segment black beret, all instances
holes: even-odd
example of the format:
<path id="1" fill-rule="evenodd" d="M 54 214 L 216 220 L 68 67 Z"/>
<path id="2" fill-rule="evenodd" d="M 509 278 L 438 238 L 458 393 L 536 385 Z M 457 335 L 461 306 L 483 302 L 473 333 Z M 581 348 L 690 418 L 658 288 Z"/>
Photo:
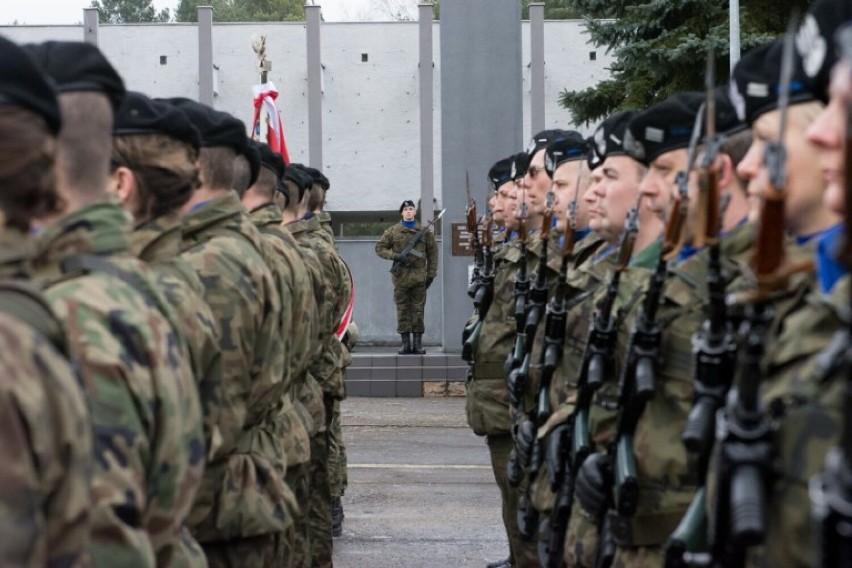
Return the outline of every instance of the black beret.
<path id="1" fill-rule="evenodd" d="M 0 36 L 0 105 L 15 105 L 29 110 L 43 117 L 52 133 L 57 134 L 61 128 L 61 117 L 55 93 L 47 78 L 41 73 L 24 50 L 14 43 Z"/>
<path id="2" fill-rule="evenodd" d="M 716 132 L 723 135 L 732 135 L 742 131 L 748 128 L 748 124 L 739 118 L 738 114 L 732 103 L 730 96 L 730 86 L 724 86 L 716 87 L 715 92 L 716 118 Z M 704 127 L 702 124 L 702 131 Z"/>
<path id="3" fill-rule="evenodd" d="M 839 56 L 833 45 L 834 34 L 840 27 L 852 20 L 852 3 L 848 0 L 815 0 L 800 24 L 796 38 L 797 66 L 801 72 L 807 90 L 824 102 L 828 102 L 828 86 L 830 78 L 830 71 Z"/>
<path id="4" fill-rule="evenodd" d="M 271 149 L 270 146 L 264 143 L 255 142 L 251 145 L 258 151 L 259 165 L 268 169 L 274 173 L 276 177 L 276 188 L 281 190 L 281 183 L 287 169 L 281 154 Z"/>
<path id="5" fill-rule="evenodd" d="M 780 78 L 783 49 L 783 38 L 767 45 L 750 51 L 735 66 L 731 82 L 730 99 L 740 119 L 750 125 L 762 115 L 777 108 L 780 91 Z M 789 103 L 793 104 L 815 100 L 814 95 L 806 89 L 803 72 L 794 65 L 794 70 L 789 87 Z"/>
<path id="6" fill-rule="evenodd" d="M 552 143 L 546 147 L 545 160 L 544 164 L 547 175 L 552 178 L 555 171 L 561 164 L 571 161 L 586 160 L 588 148 L 586 140 L 579 132 L 573 131 L 569 131 L 567 137 L 561 140 Z"/>
<path id="7" fill-rule="evenodd" d="M 323 189 L 327 189 L 328 180 L 318 169 L 308 166 L 301 164 L 294 164 L 294 166 L 300 169 L 309 176 L 312 180 L 312 184 L 320 185 Z"/>
<path id="8" fill-rule="evenodd" d="M 238 155 L 244 154 L 248 145 L 245 126 L 242 121 L 225 112 L 218 111 L 206 105 L 190 99 L 177 97 L 178 98 L 157 99 L 172 105 L 186 114 L 190 121 L 198 130 L 201 135 L 201 147 L 212 147 L 223 146 L 233 148 Z"/>
<path id="9" fill-rule="evenodd" d="M 529 166 L 530 158 L 530 154 L 525 152 L 521 152 L 514 155 L 513 158 L 512 169 L 510 173 L 511 177 L 516 180 L 524 177 Z"/>
<path id="10" fill-rule="evenodd" d="M 416 207 L 415 203 L 411 200 L 404 200 L 400 206 L 399 211 L 401 214 L 405 207 L 412 207 L 416 208 Z"/>
<path id="11" fill-rule="evenodd" d="M 128 91 L 115 115 L 113 127 L 113 134 L 117 136 L 160 133 L 187 143 L 198 149 L 200 145 L 200 135 L 197 129 L 190 122 L 186 115 L 170 105 L 154 100 L 139 92 Z"/>
<path id="12" fill-rule="evenodd" d="M 285 169 L 283 178 L 285 181 L 289 181 L 295 184 L 299 192 L 299 201 L 301 201 L 305 193 L 313 184 L 313 178 L 305 172 L 301 167 L 297 167 L 291 164 L 291 166 Z"/>
<path id="13" fill-rule="evenodd" d="M 247 161 L 249 166 L 249 187 L 255 184 L 259 176 L 261 165 L 261 158 L 259 148 L 259 143 L 249 138 L 247 142 L 246 148 L 243 154 Z"/>
<path id="14" fill-rule="evenodd" d="M 618 112 L 606 118 L 596 129 L 592 137 L 594 157 L 589 159 L 590 168 L 593 169 L 601 164 L 605 158 L 611 155 L 625 155 L 624 143 L 624 139 L 628 124 L 637 114 L 635 111 L 630 110 Z"/>
<path id="15" fill-rule="evenodd" d="M 551 129 L 542 131 L 533 136 L 526 150 L 526 152 L 530 159 L 539 151 L 545 148 L 550 144 L 564 139 L 571 135 L 575 131 L 567 131 L 559 129 Z"/>
<path id="16" fill-rule="evenodd" d="M 498 161 L 489 169 L 488 178 L 493 188 L 496 190 L 503 184 L 512 180 L 512 167 L 514 163 L 514 156 L 511 156 Z"/>
<path id="17" fill-rule="evenodd" d="M 57 93 L 84 92 L 98 92 L 107 96 L 116 111 L 125 95 L 125 85 L 120 75 L 96 46 L 83 42 L 59 41 L 49 41 L 39 44 L 29 44 L 24 46 L 39 68 L 54 81 Z"/>
<path id="18" fill-rule="evenodd" d="M 629 124 L 625 136 L 624 147 L 628 155 L 647 166 L 662 154 L 689 146 L 696 117 L 701 106 L 706 101 L 706 95 L 701 92 L 682 92 L 673 95 L 661 102 L 637 114 Z"/>

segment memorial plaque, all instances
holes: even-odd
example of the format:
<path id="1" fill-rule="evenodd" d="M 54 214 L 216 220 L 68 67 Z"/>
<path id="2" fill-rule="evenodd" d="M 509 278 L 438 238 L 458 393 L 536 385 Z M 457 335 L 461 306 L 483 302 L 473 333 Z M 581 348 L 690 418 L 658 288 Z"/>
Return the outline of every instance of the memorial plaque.
<path id="1" fill-rule="evenodd" d="M 452 256 L 474 256 L 474 251 L 469 247 L 470 239 L 470 234 L 467 230 L 466 223 L 451 223 L 452 233 Z"/>

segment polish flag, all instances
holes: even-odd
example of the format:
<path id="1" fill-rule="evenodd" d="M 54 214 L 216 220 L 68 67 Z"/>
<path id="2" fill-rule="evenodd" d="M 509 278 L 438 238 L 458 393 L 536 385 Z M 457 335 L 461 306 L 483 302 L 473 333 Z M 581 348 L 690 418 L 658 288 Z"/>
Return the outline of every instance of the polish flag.
<path id="1" fill-rule="evenodd" d="M 254 102 L 254 114 L 252 128 L 252 136 L 254 140 L 267 143 L 271 149 L 281 154 L 285 163 L 289 165 L 290 161 L 286 146 L 281 116 L 275 102 L 279 95 L 279 91 L 271 81 L 260 85 L 253 86 Z M 265 124 L 265 133 L 263 130 Z"/>

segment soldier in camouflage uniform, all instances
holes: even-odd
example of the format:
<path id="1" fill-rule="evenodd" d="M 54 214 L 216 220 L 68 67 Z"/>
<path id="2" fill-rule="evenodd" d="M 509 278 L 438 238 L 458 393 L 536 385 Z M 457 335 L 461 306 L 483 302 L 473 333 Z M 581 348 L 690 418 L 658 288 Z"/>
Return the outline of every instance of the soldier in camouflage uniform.
<path id="1" fill-rule="evenodd" d="M 252 220 L 274 247 L 282 265 L 281 271 L 286 277 L 287 319 L 286 338 L 289 343 L 287 370 L 292 376 L 292 387 L 288 397 L 282 404 L 279 427 L 288 461 L 287 482 L 300 504 L 308 503 L 310 456 L 310 440 L 309 431 L 313 426 L 311 416 L 299 400 L 298 393 L 304 387 L 313 348 L 313 339 L 319 335 L 318 310 L 309 274 L 296 241 L 282 222 L 282 211 L 274 202 L 275 195 L 283 190 L 283 176 L 285 169 L 283 158 L 266 144 L 254 143 L 258 150 L 261 164 L 256 181 L 248 188 L 236 187 Z M 307 510 L 300 510 L 295 520 L 296 539 L 292 549 L 286 551 L 288 560 L 308 557 Z"/>
<path id="2" fill-rule="evenodd" d="M 376 253 L 380 258 L 394 261 L 394 270 L 392 277 L 398 324 L 397 329 L 402 341 L 399 354 L 423 354 L 422 343 L 422 336 L 425 330 L 424 323 L 424 315 L 426 300 L 426 292 L 436 276 L 438 256 L 434 235 L 427 230 L 406 258 L 402 253 L 406 246 L 423 228 L 416 220 L 416 207 L 413 201 L 407 200 L 400 205 L 399 210 L 402 220 L 385 231 L 375 247 Z"/>
<path id="3" fill-rule="evenodd" d="M 85 396 L 67 356 L 64 327 L 53 316 L 37 290 L 20 282 L 28 276 L 26 264 L 32 253 L 31 240 L 26 236 L 33 216 L 53 213 L 58 205 L 54 176 L 55 138 L 61 127 L 59 108 L 54 92 L 20 47 L 0 37 L 0 156 L 0 212 L 0 236 L 2 255 L 0 267 L 4 281 L 0 282 L 0 397 L 0 458 L 3 464 L 3 478 L 0 484 L 0 564 L 7 566 L 89 566 L 91 518 L 90 481 L 93 465 L 91 424 Z M 16 284 L 4 279 L 14 276 Z"/>
<path id="4" fill-rule="evenodd" d="M 221 404 L 222 359 L 219 351 L 220 335 L 218 324 L 201 295 L 203 286 L 196 272 L 179 256 L 183 243 L 179 209 L 189 197 L 199 181 L 196 163 L 201 136 L 184 114 L 164 103 L 154 101 L 140 93 L 128 92 L 115 117 L 110 182 L 110 188 L 134 217 L 134 228 L 131 238 L 131 250 L 150 265 L 156 276 L 158 286 L 176 312 L 187 340 L 202 405 L 207 457 L 211 458 L 217 452 L 221 439 L 218 410 Z"/>
<path id="5" fill-rule="evenodd" d="M 282 330 L 281 287 L 265 260 L 271 254 L 263 237 L 251 221 L 232 189 L 234 159 L 247 145 L 244 125 L 232 117 L 186 99 L 173 99 L 168 102 L 186 113 L 201 134 L 200 185 L 183 207 L 184 259 L 196 270 L 204 287 L 203 294 L 222 330 L 223 394 L 220 415 L 221 446 L 208 467 L 190 518 L 190 526 L 205 551 L 212 566 L 270 566 L 279 560 L 286 532 L 292 529 L 292 511 L 298 507 L 285 481 L 287 459 L 272 420 L 289 388 L 284 379 L 285 344 L 279 341 Z"/>
<path id="6" fill-rule="evenodd" d="M 200 403 L 187 347 L 175 313 L 157 287 L 155 274 L 129 251 L 130 218 L 106 197 L 113 111 L 124 92 L 121 79 L 94 45 L 79 43 L 52 42 L 27 47 L 36 62 L 56 81 L 64 124 L 58 139 L 58 190 L 65 203 L 60 216 L 44 217 L 33 265 L 51 307 L 68 328 L 69 351 L 77 363 L 90 401 L 94 431 L 95 470 L 92 481 L 93 511 L 92 554 L 96 565 L 205 565 L 201 550 L 186 532 L 185 523 L 204 469 L 204 438 Z"/>

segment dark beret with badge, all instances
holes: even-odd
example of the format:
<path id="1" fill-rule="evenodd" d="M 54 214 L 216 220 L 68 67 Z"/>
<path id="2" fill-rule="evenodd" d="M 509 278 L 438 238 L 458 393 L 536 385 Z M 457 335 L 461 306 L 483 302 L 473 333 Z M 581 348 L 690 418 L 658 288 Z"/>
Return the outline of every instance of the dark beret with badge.
<path id="1" fill-rule="evenodd" d="M 113 110 L 117 110 L 125 94 L 125 85 L 120 75 L 96 46 L 83 42 L 59 41 L 49 41 L 39 44 L 29 44 L 24 47 L 38 67 L 53 80 L 56 92 L 60 94 L 74 92 L 96 92 L 106 95 L 113 106 Z"/>
<path id="2" fill-rule="evenodd" d="M 186 114 L 190 121 L 198 130 L 201 136 L 201 147 L 230 147 L 239 155 L 244 154 L 248 145 L 245 126 L 242 121 L 225 112 L 218 111 L 206 105 L 187 98 L 156 99 L 173 106 Z"/>
<path id="3" fill-rule="evenodd" d="M 577 133 L 574 131 L 569 131 L 558 129 L 548 129 L 540 132 L 533 136 L 525 151 L 531 160 L 537 152 L 544 149 L 551 144 L 565 139 Z"/>
<path id="4" fill-rule="evenodd" d="M 546 147 L 545 154 L 544 168 L 548 176 L 552 179 L 555 171 L 565 162 L 587 160 L 588 146 L 587 141 L 579 132 L 573 131 L 569 131 L 566 137 L 550 144 Z"/>
<path id="5" fill-rule="evenodd" d="M 700 92 L 682 92 L 671 96 L 665 100 L 637 114 L 630 122 L 624 138 L 624 149 L 628 155 L 647 166 L 657 158 L 665 153 L 688 147 L 698 111 L 706 98 L 705 94 Z"/>
<path id="6" fill-rule="evenodd" d="M 592 137 L 593 146 L 592 151 L 593 157 L 588 158 L 590 169 L 596 168 L 609 156 L 626 154 L 624 147 L 624 137 L 628 125 L 637 114 L 635 111 L 629 110 L 615 113 L 604 120 L 596 129 Z"/>
<path id="7" fill-rule="evenodd" d="M 407 200 L 403 201 L 399 208 L 399 212 L 402 213 L 403 209 L 407 207 L 411 207 L 416 208 L 416 207 L 415 203 L 411 200 Z"/>
<path id="8" fill-rule="evenodd" d="M 19 46 L 5 38 L 0 37 L 0 106 L 12 105 L 21 107 L 40 115 L 45 121 L 52 134 L 58 134 L 61 128 L 61 115 L 54 90 L 49 81 L 36 66 L 28 54 Z"/>
<path id="9" fill-rule="evenodd" d="M 121 136 L 139 134 L 164 134 L 170 137 L 187 143 L 197 150 L 200 146 L 201 138 L 198 131 L 189 120 L 186 115 L 170 105 L 154 100 L 139 92 L 128 91 L 125 96 L 114 117 L 113 132 L 114 136 Z"/>
<path id="10" fill-rule="evenodd" d="M 492 187 L 496 191 L 505 183 L 513 180 L 512 176 L 514 161 L 514 155 L 498 161 L 491 167 L 488 173 L 488 178 Z"/>
<path id="11" fill-rule="evenodd" d="M 271 171 L 276 176 L 276 190 L 282 191 L 282 184 L 287 168 L 285 163 L 281 154 L 271 149 L 266 143 L 255 142 L 251 145 L 258 151 L 259 165 Z"/>
<path id="12" fill-rule="evenodd" d="M 781 66 L 783 55 L 783 38 L 749 52 L 735 65 L 730 86 L 730 99 L 740 119 L 750 126 L 763 114 L 777 109 L 779 103 Z M 795 67 L 789 87 L 789 104 L 795 104 L 815 100 L 813 93 L 807 89 L 803 72 Z"/>
<path id="13" fill-rule="evenodd" d="M 526 152 L 521 152 L 514 155 L 513 158 L 512 169 L 510 173 L 513 180 L 519 180 L 525 176 L 530 163 L 530 155 Z"/>
<path id="14" fill-rule="evenodd" d="M 805 84 L 805 88 L 821 101 L 827 102 L 831 69 L 840 55 L 835 47 L 835 41 L 838 30 L 852 20 L 852 3 L 848 0 L 815 0 L 803 18 L 796 35 L 797 69 Z"/>

